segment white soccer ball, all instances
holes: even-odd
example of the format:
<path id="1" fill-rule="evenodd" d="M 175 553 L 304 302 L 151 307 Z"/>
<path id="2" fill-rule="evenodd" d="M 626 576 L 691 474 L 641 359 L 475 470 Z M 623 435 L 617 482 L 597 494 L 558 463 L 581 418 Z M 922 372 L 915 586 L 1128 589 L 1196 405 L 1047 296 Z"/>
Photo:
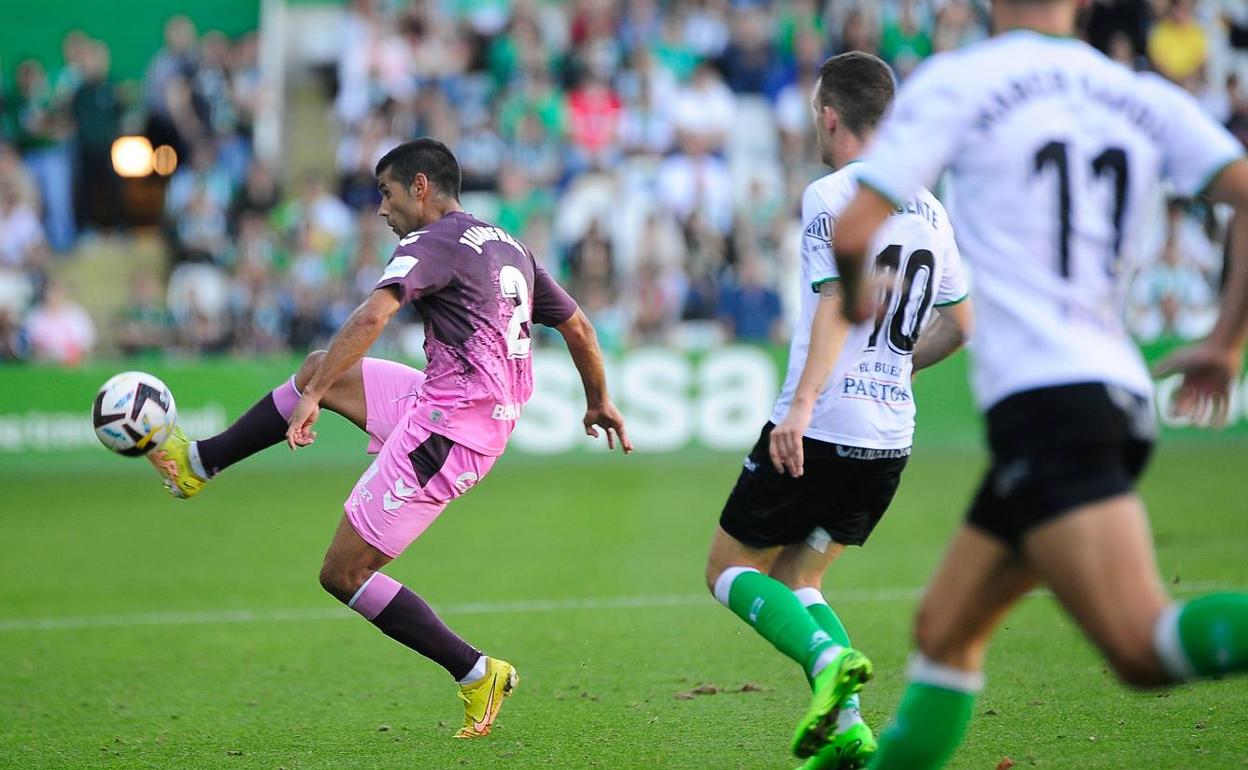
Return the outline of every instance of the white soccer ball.
<path id="1" fill-rule="evenodd" d="M 140 456 L 161 445 L 173 430 L 176 422 L 176 406 L 170 390 L 159 378 L 145 372 L 129 371 L 112 376 L 98 391 L 92 410 L 92 420 L 96 435 L 104 446 L 113 451 L 126 456 Z"/>

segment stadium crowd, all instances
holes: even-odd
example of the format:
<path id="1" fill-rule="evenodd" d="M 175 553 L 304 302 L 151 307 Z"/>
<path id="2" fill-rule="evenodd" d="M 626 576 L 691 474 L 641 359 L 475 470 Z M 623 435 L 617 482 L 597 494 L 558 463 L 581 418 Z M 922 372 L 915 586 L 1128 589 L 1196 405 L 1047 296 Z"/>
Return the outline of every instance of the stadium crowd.
<path id="1" fill-rule="evenodd" d="M 19 61 L 0 105 L 0 356 L 74 363 L 92 351 L 100 325 L 114 348 L 128 354 L 158 351 L 272 353 L 322 344 L 374 281 L 394 240 L 377 217 L 373 164 L 392 145 L 419 134 L 443 139 L 463 163 L 465 208 L 519 235 L 585 306 L 608 350 L 650 342 L 697 348 L 726 340 L 781 342 L 801 289 L 795 277 L 801 191 L 822 169 L 814 145 L 809 99 L 819 64 L 830 54 L 856 49 L 878 53 L 903 79 L 927 56 L 985 38 L 987 13 L 981 0 L 660 0 L 541 2 L 533 0 L 355 0 L 342 10 L 340 57 L 328 84 L 338 143 L 318 165 L 333 172 L 301 172 L 289 179 L 254 155 L 250 132 L 261 91 L 255 34 L 232 40 L 174 16 L 140 86 L 111 80 L 107 45 L 77 31 L 65 37 L 63 67 L 49 74 L 36 60 Z M 1085 12 L 1086 39 L 1126 65 L 1156 71 L 1189 89 L 1211 113 L 1248 141 L 1248 93 L 1237 74 L 1248 49 L 1248 9 L 1215 0 L 1096 0 Z M 114 138 L 133 132 L 171 146 L 182 160 L 165 191 L 163 227 L 169 262 L 161 272 L 135 270 L 119 317 L 92 318 L 75 303 L 63 282 L 48 278 L 100 233 L 127 232 L 109 152 Z M 1223 216 L 1197 202 L 1173 200 L 1150 259 L 1133 282 L 1129 321 L 1144 339 L 1201 334 L 1220 278 Z"/>

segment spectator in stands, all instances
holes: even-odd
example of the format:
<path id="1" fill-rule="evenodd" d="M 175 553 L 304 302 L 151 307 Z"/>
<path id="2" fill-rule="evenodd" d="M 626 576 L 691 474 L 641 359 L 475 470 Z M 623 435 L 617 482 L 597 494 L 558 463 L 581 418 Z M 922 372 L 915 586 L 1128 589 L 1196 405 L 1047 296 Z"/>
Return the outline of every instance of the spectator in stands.
<path id="1" fill-rule="evenodd" d="M 569 94 L 567 100 L 568 135 L 569 141 L 568 169 L 574 173 L 590 169 L 608 168 L 615 160 L 619 150 L 619 135 L 622 107 L 619 97 L 606 80 L 594 73 L 587 73 Z"/>
<path id="2" fill-rule="evenodd" d="M 24 201 L 13 179 L 0 178 L 0 269 L 29 270 L 39 263 L 39 251 L 45 244 L 44 231 L 38 217 L 32 207 Z"/>
<path id="3" fill-rule="evenodd" d="M 1148 29 L 1152 19 L 1152 10 L 1149 0 L 1094 0 L 1086 9 L 1085 35 L 1088 42 L 1099 50 L 1115 59 L 1125 58 L 1132 66 L 1146 55 L 1148 43 Z"/>
<path id="4" fill-rule="evenodd" d="M 1198 74 L 1207 62 L 1209 47 L 1204 30 L 1193 14 L 1193 0 L 1171 0 L 1165 13 L 1153 27 L 1148 39 L 1148 54 L 1158 72 L 1176 83 L 1182 83 L 1189 78 Z"/>
<path id="5" fill-rule="evenodd" d="M 73 165 L 69 143 L 70 127 L 64 113 L 55 108 L 46 72 L 42 64 L 32 58 L 18 64 L 15 80 L 16 88 L 7 101 L 7 122 L 16 147 L 40 191 L 42 219 L 49 243 L 57 252 L 71 248 L 75 238 L 72 185 Z"/>
<path id="6" fill-rule="evenodd" d="M 32 310 L 26 320 L 26 334 L 30 345 L 31 355 L 34 360 L 73 366 L 81 363 L 93 348 L 96 338 L 95 326 L 86 311 L 71 299 L 67 285 L 57 280 L 52 280 L 47 285 L 43 301 Z"/>
<path id="7" fill-rule="evenodd" d="M 724 74 L 725 83 L 733 92 L 774 95 L 780 88 L 785 77 L 783 64 L 773 45 L 770 29 L 770 20 L 762 8 L 748 6 L 734 12 L 731 40 L 719 60 L 719 65 Z"/>
<path id="8" fill-rule="evenodd" d="M 111 146 L 119 135 L 123 108 L 117 88 L 109 79 L 110 56 L 107 46 L 102 41 L 86 41 L 82 59 L 81 81 L 70 102 L 70 109 L 77 132 L 78 203 L 77 208 L 79 225 L 86 227 L 116 227 L 122 223 L 121 190 L 119 179 L 112 166 Z"/>
<path id="9" fill-rule="evenodd" d="M 156 275 L 149 270 L 139 269 L 131 276 L 130 293 L 117 318 L 116 341 L 124 355 L 160 355 L 171 340 L 171 320 L 163 302 Z"/>
<path id="10" fill-rule="evenodd" d="M 241 231 L 240 223 L 243 218 L 252 215 L 258 215 L 261 220 L 274 210 L 281 201 L 281 190 L 271 169 L 264 161 L 254 160 L 251 164 L 242 185 L 231 202 L 228 220 L 231 232 L 236 234 Z"/>
<path id="11" fill-rule="evenodd" d="M 781 300 L 777 292 L 767 284 L 761 259 L 756 254 L 748 254 L 738 260 L 735 270 L 729 271 L 729 279 L 725 284 L 720 295 L 718 316 L 729 340 L 759 344 L 778 343 L 783 340 Z"/>
<path id="12" fill-rule="evenodd" d="M 702 222 L 721 235 L 726 235 L 732 227 L 733 202 L 731 177 L 726 163 L 708 150 L 712 135 L 697 133 L 685 133 L 681 141 L 681 151 L 666 158 L 659 167 L 656 179 L 659 198 L 664 207 L 679 220 L 686 229 L 691 231 L 694 217 L 702 214 Z"/>
<path id="13" fill-rule="evenodd" d="M 390 132 L 388 117 L 384 112 L 375 112 L 366 117 L 361 123 L 358 130 L 346 132 L 339 144 L 336 158 L 339 197 L 349 206 L 356 209 L 375 207 L 380 201 L 374 169 L 377 162 L 388 151 L 399 144 L 401 140 Z"/>
<path id="14" fill-rule="evenodd" d="M 677 92 L 675 107 L 675 121 L 678 131 L 687 136 L 694 137 L 711 152 L 718 152 L 722 150 L 733 124 L 737 100 L 715 68 L 707 62 L 698 66 L 687 84 Z"/>
<path id="15" fill-rule="evenodd" d="M 28 207 L 38 216 L 40 202 L 40 191 L 33 177 L 23 163 L 14 145 L 0 141 L 0 184 L 8 184 L 16 195 L 18 201 Z"/>
<path id="16" fill-rule="evenodd" d="M 921 14 L 917 0 L 900 0 L 900 6 L 897 13 L 886 18 L 882 30 L 880 44 L 880 56 L 893 67 L 900 79 L 907 77 L 921 61 L 932 53 L 933 47 L 930 27 Z"/>

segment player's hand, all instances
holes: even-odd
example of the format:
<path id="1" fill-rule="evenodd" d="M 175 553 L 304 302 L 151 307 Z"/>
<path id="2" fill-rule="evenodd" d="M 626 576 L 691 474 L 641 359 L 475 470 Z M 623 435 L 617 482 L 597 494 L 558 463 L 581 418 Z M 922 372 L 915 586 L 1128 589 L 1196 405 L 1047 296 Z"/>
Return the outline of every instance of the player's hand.
<path id="1" fill-rule="evenodd" d="M 890 269 L 886 269 L 866 277 L 857 284 L 852 296 L 844 296 L 842 306 L 842 315 L 851 323 L 856 324 L 872 320 L 878 320 L 887 312 L 891 297 L 891 291 L 896 279 L 896 272 Z"/>
<path id="2" fill-rule="evenodd" d="M 633 452 L 633 446 L 626 436 L 623 416 L 609 400 L 600 406 L 592 406 L 587 409 L 583 422 L 587 435 L 595 438 L 599 437 L 598 426 L 604 430 L 609 449 L 614 449 L 617 439 L 625 455 Z"/>
<path id="3" fill-rule="evenodd" d="M 1172 414 L 1188 420 L 1201 427 L 1224 427 L 1228 416 L 1231 389 L 1243 365 L 1243 353 L 1239 350 L 1229 349 L 1205 342 L 1180 349 L 1162 359 L 1154 368 L 1158 376 L 1181 374 L 1183 379 L 1172 400 Z"/>
<path id="4" fill-rule="evenodd" d="M 291 416 L 286 434 L 286 439 L 289 447 L 293 451 L 299 447 L 308 446 L 314 442 L 316 435 L 312 428 L 319 416 L 319 399 L 304 394 L 300 399 Z"/>
<path id="5" fill-rule="evenodd" d="M 813 407 L 809 405 L 802 405 L 795 402 L 790 408 L 783 420 L 773 429 L 770 435 L 769 453 L 774 467 L 778 474 L 788 473 L 794 478 L 800 478 L 804 472 L 803 434 L 811 422 Z"/>

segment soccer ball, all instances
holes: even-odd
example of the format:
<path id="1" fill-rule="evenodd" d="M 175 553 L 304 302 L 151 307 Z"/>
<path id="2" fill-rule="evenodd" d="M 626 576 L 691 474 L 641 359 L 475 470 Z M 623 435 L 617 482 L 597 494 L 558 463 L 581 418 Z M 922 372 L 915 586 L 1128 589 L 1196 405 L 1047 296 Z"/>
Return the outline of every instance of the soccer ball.
<path id="1" fill-rule="evenodd" d="M 92 420 L 96 435 L 104 446 L 113 451 L 126 456 L 140 456 L 161 445 L 169 435 L 176 422 L 176 407 L 170 390 L 159 378 L 145 372 L 129 371 L 112 376 L 98 391 L 92 410 Z"/>

